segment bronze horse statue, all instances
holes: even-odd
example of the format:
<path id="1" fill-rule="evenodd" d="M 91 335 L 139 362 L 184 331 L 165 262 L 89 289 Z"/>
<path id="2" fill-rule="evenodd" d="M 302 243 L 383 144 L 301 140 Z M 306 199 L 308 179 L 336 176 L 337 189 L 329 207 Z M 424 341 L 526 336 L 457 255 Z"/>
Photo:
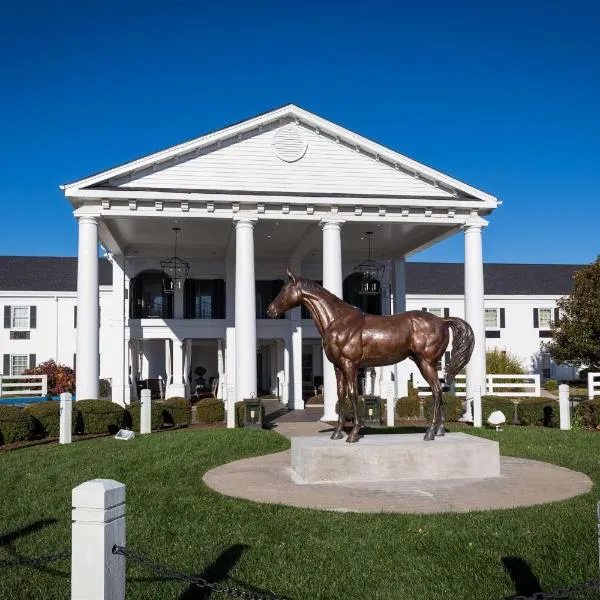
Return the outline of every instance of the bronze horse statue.
<path id="1" fill-rule="evenodd" d="M 343 419 L 342 405 L 346 395 L 350 398 L 353 410 L 353 428 L 345 441 L 353 443 L 359 441 L 359 432 L 363 424 L 358 409 L 357 376 L 359 368 L 391 365 L 410 357 L 416 364 L 432 391 L 432 419 L 423 439 L 432 440 L 445 434 L 445 416 L 442 399 L 442 387 L 438 378 L 437 364 L 449 344 L 449 330 L 453 331 L 453 347 L 446 373 L 446 383 L 451 384 L 455 377 L 470 359 L 473 350 L 474 338 L 471 326 L 465 320 L 455 317 L 441 318 L 423 311 L 412 311 L 390 316 L 378 316 L 363 313 L 360 309 L 345 302 L 313 281 L 296 276 L 288 270 L 287 274 L 289 279 L 267 309 L 267 315 L 271 318 L 277 318 L 287 311 L 301 305 L 307 309 L 321 335 L 325 354 L 335 367 L 339 405 L 338 423 L 330 439 L 342 439 Z"/>

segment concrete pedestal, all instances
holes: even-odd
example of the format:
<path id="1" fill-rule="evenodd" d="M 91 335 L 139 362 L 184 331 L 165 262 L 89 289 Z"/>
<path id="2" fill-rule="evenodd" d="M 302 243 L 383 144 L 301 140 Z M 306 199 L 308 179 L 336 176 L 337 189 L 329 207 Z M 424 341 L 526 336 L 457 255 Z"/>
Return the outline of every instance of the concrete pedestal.
<path id="1" fill-rule="evenodd" d="M 302 437 L 292 438 L 291 451 L 291 463 L 294 474 L 299 483 L 321 483 L 346 482 L 421 480 L 472 479 L 500 477 L 500 464 L 499 443 L 462 433 L 450 433 L 425 443 L 421 434 L 383 435 L 367 435 L 356 444 L 349 444 L 342 440 L 332 440 L 321 437 Z"/>

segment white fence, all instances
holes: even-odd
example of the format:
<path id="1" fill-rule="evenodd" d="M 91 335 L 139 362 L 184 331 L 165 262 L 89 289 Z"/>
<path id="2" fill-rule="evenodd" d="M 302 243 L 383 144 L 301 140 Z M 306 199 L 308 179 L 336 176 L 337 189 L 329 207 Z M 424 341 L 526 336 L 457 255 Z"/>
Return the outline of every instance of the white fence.
<path id="1" fill-rule="evenodd" d="M 600 396 L 600 372 L 588 372 L 588 395 L 590 400 L 596 396 Z"/>
<path id="2" fill-rule="evenodd" d="M 541 395 L 541 383 L 539 374 L 488 374 L 486 377 L 486 390 L 484 395 L 490 395 L 515 398 L 518 397 L 537 397 Z M 455 379 L 456 396 L 461 397 L 466 397 L 466 375 L 458 374 Z M 419 396 L 427 396 L 432 394 L 430 388 L 419 385 Z M 600 379 L 598 382 L 598 393 L 600 396 Z"/>
<path id="3" fill-rule="evenodd" d="M 23 397 L 33 396 L 38 397 L 43 397 L 47 396 L 47 375 L 28 375 L 14 376 L 0 375 L 0 397 L 6 396 Z"/>

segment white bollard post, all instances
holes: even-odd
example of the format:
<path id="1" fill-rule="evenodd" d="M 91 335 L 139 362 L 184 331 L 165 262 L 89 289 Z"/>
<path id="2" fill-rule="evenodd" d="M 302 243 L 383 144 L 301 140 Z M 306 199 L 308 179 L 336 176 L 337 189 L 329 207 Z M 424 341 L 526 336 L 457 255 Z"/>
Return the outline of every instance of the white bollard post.
<path id="1" fill-rule="evenodd" d="M 394 382 L 387 382 L 386 385 L 386 423 L 387 427 L 394 427 L 395 423 L 395 406 L 396 400 L 394 397 Z"/>
<path id="2" fill-rule="evenodd" d="M 481 388 L 477 385 L 474 390 L 473 403 L 472 401 L 473 411 L 473 426 L 480 428 L 482 427 L 482 409 Z"/>
<path id="3" fill-rule="evenodd" d="M 141 389 L 140 430 L 140 434 L 151 434 L 151 389 Z"/>
<path id="4" fill-rule="evenodd" d="M 125 546 L 125 485 L 114 480 L 94 479 L 72 489 L 72 501 L 73 507 L 71 577 L 71 600 L 125 600 L 125 571 L 126 561 L 124 556 L 111 554 L 114 545 Z"/>
<path id="5" fill-rule="evenodd" d="M 559 387 L 559 399 L 560 421 L 560 430 L 567 430 L 571 429 L 570 409 L 569 402 L 569 385 L 565 384 L 561 384 Z"/>
<path id="6" fill-rule="evenodd" d="M 65 392 L 60 394 L 60 421 L 59 444 L 70 444 L 72 440 L 72 393 Z"/>

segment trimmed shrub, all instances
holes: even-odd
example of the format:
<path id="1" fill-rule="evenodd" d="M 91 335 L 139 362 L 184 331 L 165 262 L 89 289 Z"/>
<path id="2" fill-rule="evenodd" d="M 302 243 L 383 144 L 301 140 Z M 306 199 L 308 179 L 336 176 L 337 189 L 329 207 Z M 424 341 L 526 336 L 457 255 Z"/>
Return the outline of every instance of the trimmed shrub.
<path id="1" fill-rule="evenodd" d="M 575 409 L 573 416 L 575 422 L 579 423 L 580 427 L 587 429 L 600 429 L 600 399 L 595 399 L 593 400 L 588 400 L 580 402 Z"/>
<path id="2" fill-rule="evenodd" d="M 351 421 L 353 417 L 353 411 L 352 404 L 349 398 L 346 396 L 342 405 L 344 421 Z M 358 409 L 360 417 L 364 419 L 365 415 L 365 407 L 363 398 L 359 396 L 358 401 Z M 335 406 L 335 410 L 338 415 L 339 413 L 339 400 Z"/>
<path id="3" fill-rule="evenodd" d="M 199 401 L 196 405 L 196 414 L 199 422 L 208 424 L 212 423 L 223 422 L 225 418 L 225 410 L 224 403 L 222 400 L 215 398 L 206 398 Z"/>
<path id="4" fill-rule="evenodd" d="M 502 411 L 506 417 L 507 422 L 511 422 L 515 411 L 515 403 L 518 402 L 517 413 L 521 425 L 530 426 L 536 426 L 557 427 L 559 418 L 558 401 L 543 397 L 528 397 L 514 398 L 491 396 L 483 396 L 482 401 L 483 422 L 486 422 L 491 412 L 498 410 Z"/>
<path id="5" fill-rule="evenodd" d="M 33 425 L 33 435 L 45 437 L 59 437 L 60 433 L 60 401 L 46 401 L 48 402 L 33 403 L 25 407 L 25 411 L 31 416 Z M 72 431 L 76 430 L 77 417 L 76 410 L 72 411 Z"/>
<path id="6" fill-rule="evenodd" d="M 192 406 L 190 401 L 182 397 L 172 397 L 161 403 L 163 421 L 165 425 L 171 425 L 175 426 L 184 425 L 189 425 L 191 422 L 191 410 Z"/>
<path id="7" fill-rule="evenodd" d="M 76 401 L 73 407 L 77 414 L 77 420 L 76 433 L 81 434 L 94 434 L 115 433 L 120 429 L 124 422 L 125 411 L 121 406 L 108 400 L 86 399 Z"/>
<path id="8" fill-rule="evenodd" d="M 33 423 L 31 417 L 23 408 L 14 406 L 0 406 L 0 445 L 13 443 L 13 442 L 26 440 L 30 438 L 33 432 Z"/>
<path id="9" fill-rule="evenodd" d="M 409 396 L 402 397 L 397 400 L 395 409 L 397 417 L 401 419 L 419 418 L 420 414 L 420 401 L 417 393 L 411 395 L 409 389 Z"/>
<path id="10" fill-rule="evenodd" d="M 244 427 L 245 417 L 245 405 L 243 401 L 235 402 L 236 427 Z M 265 420 L 265 408 L 263 404 L 261 404 L 261 416 L 263 424 Z"/>
<path id="11" fill-rule="evenodd" d="M 110 399 L 112 394 L 111 382 L 107 379 L 99 379 L 99 395 L 101 399 Z"/>
<path id="12" fill-rule="evenodd" d="M 554 391 L 558 390 L 558 384 L 557 380 L 550 379 L 545 382 L 542 387 L 546 390 L 550 391 Z"/>
<path id="13" fill-rule="evenodd" d="M 419 418 L 420 414 L 420 404 L 423 403 L 425 419 L 431 420 L 431 412 L 432 396 L 427 396 L 420 399 L 418 395 L 413 394 L 408 396 L 398 399 L 396 406 L 396 415 L 402 419 Z M 444 409 L 446 417 L 446 422 L 457 422 L 464 412 L 463 405 L 464 399 L 445 393 L 442 396 Z"/>
<path id="14" fill-rule="evenodd" d="M 136 401 L 126 407 L 124 415 L 124 426 L 134 431 L 140 431 L 141 425 L 141 401 Z M 161 428 L 163 424 L 163 410 L 161 406 L 151 401 L 151 430 L 157 430 Z"/>

